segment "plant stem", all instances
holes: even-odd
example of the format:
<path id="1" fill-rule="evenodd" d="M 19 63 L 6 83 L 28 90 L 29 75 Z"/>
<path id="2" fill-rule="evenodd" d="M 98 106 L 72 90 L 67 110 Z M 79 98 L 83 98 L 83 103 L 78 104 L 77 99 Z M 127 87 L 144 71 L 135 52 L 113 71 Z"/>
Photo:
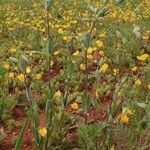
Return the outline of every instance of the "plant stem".
<path id="1" fill-rule="evenodd" d="M 88 65 L 88 61 L 87 54 L 88 56 L 87 51 L 89 47 L 90 47 L 91 43 L 92 32 L 95 26 L 97 21 L 98 21 L 99 17 L 99 14 L 94 21 L 91 27 L 89 34 L 89 39 L 88 44 L 89 42 L 88 47 L 85 52 L 85 79 L 86 85 L 85 86 L 86 96 L 88 92 L 88 71 L 87 73 Z"/>

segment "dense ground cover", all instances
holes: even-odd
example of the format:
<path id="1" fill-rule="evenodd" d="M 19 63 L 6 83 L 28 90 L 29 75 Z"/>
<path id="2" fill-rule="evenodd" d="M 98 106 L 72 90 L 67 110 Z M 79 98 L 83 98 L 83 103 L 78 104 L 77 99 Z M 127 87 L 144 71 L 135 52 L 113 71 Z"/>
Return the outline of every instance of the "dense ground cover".
<path id="1" fill-rule="evenodd" d="M 0 149 L 31 149 L 70 150 L 68 149 L 99 150 L 129 150 L 133 149 L 138 150 L 143 150 L 150 149 L 150 78 L 150 1 L 146 0 L 119 0 L 113 1 L 101 0 L 63 0 L 53 1 L 49 0 L 45 1 L 37 0 L 1 0 L 0 3 L 0 109 Z"/>

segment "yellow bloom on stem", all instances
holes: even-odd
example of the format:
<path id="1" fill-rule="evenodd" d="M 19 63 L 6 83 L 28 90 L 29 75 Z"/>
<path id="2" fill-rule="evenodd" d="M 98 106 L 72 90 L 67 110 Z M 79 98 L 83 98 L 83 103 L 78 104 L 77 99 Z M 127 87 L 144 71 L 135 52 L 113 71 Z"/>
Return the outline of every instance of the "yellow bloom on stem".
<path id="1" fill-rule="evenodd" d="M 120 69 L 115 69 L 114 67 L 113 72 L 114 77 L 116 74 L 117 76 L 117 74 L 119 70 Z"/>
<path id="2" fill-rule="evenodd" d="M 137 69 L 137 66 L 134 67 L 130 69 L 133 71 L 134 73 Z"/>
<path id="3" fill-rule="evenodd" d="M 59 34 L 63 34 L 64 32 L 62 28 L 59 28 L 58 31 Z"/>
<path id="4" fill-rule="evenodd" d="M 135 85 L 140 86 L 142 83 L 143 82 L 139 79 L 137 79 L 134 83 Z"/>
<path id="5" fill-rule="evenodd" d="M 78 56 L 79 55 L 79 51 L 77 51 L 73 53 L 73 56 Z"/>
<path id="6" fill-rule="evenodd" d="M 19 81 L 24 82 L 25 82 L 25 80 L 24 73 L 23 75 L 22 73 L 17 76 L 17 77 Z"/>
<path id="7" fill-rule="evenodd" d="M 9 69 L 10 65 L 6 63 L 6 64 L 3 65 L 3 68 L 7 70 Z"/>
<path id="8" fill-rule="evenodd" d="M 90 54 L 88 54 L 87 57 L 90 61 L 91 60 L 93 59 L 93 56 Z"/>
<path id="9" fill-rule="evenodd" d="M 18 71 L 18 67 L 17 66 L 13 68 L 15 69 L 13 70 Z"/>
<path id="10" fill-rule="evenodd" d="M 62 93 L 61 94 L 60 90 L 57 90 L 54 95 L 54 97 L 61 97 Z"/>
<path id="11" fill-rule="evenodd" d="M 76 103 L 71 104 L 72 109 L 77 110 L 79 108 L 78 103 L 74 102 Z"/>
<path id="12" fill-rule="evenodd" d="M 130 108 L 127 107 L 123 108 L 122 113 L 122 114 L 133 115 L 133 112 Z"/>
<path id="13" fill-rule="evenodd" d="M 66 37 L 65 35 L 63 38 L 64 41 L 67 41 L 68 39 L 67 35 Z"/>
<path id="14" fill-rule="evenodd" d="M 36 80 L 40 80 L 42 76 L 42 74 L 41 73 L 37 73 L 35 76 Z"/>
<path id="15" fill-rule="evenodd" d="M 46 127 L 44 127 L 40 129 L 39 132 L 40 136 L 44 138 L 45 137 L 47 136 L 47 131 Z"/>
<path id="16" fill-rule="evenodd" d="M 26 69 L 26 73 L 29 74 L 31 73 L 31 71 L 30 67 L 27 67 Z"/>
<path id="17" fill-rule="evenodd" d="M 100 69 L 100 73 L 101 72 L 105 73 L 108 69 L 109 65 L 108 67 L 108 64 L 104 63 Z"/>
<path id="18" fill-rule="evenodd" d="M 106 36 L 106 32 L 102 33 L 98 36 L 100 37 L 101 37 L 101 38 Z"/>
<path id="19" fill-rule="evenodd" d="M 52 54 L 56 56 L 57 55 L 61 52 L 60 51 L 56 51 Z"/>
<path id="20" fill-rule="evenodd" d="M 80 64 L 80 70 L 83 70 L 84 72 L 85 68 L 85 64 Z"/>
<path id="21" fill-rule="evenodd" d="M 9 78 L 14 78 L 15 75 L 14 72 L 10 72 L 8 75 Z"/>
<path id="22" fill-rule="evenodd" d="M 94 43 L 96 43 L 98 47 L 104 47 L 104 43 L 102 41 L 98 40 Z"/>
<path id="23" fill-rule="evenodd" d="M 142 56 L 137 56 L 137 59 L 141 61 L 145 61 L 148 57 L 149 59 L 149 55 L 145 53 L 145 54 L 140 55 Z"/>
<path id="24" fill-rule="evenodd" d="M 143 36 L 142 39 L 145 40 L 149 40 L 149 36 Z"/>
<path id="25" fill-rule="evenodd" d="M 10 52 L 13 53 L 14 53 L 18 50 L 15 48 L 10 48 Z"/>
<path id="26" fill-rule="evenodd" d="M 147 86 L 150 91 L 150 84 L 147 85 Z"/>
<path id="27" fill-rule="evenodd" d="M 129 121 L 129 116 L 128 118 L 127 114 L 121 114 L 120 119 L 121 122 L 124 123 L 128 123 Z"/>
<path id="28" fill-rule="evenodd" d="M 95 49 L 91 47 L 90 46 L 87 50 L 88 55 L 89 54 L 93 53 L 93 52 Z"/>

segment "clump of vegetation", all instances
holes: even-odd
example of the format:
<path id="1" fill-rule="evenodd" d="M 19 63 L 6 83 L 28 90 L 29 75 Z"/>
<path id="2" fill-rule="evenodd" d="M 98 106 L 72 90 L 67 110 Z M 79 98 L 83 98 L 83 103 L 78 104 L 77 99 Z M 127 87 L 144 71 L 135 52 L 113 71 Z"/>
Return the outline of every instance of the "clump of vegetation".
<path id="1" fill-rule="evenodd" d="M 0 17 L 0 37 L 1 47 L 0 82 L 0 121 L 8 127 L 4 128 L 16 127 L 13 115 L 12 110 L 19 106 L 26 111 L 26 117 L 20 133 L 15 141 L 13 146 L 16 150 L 21 149 L 23 139 L 31 123 L 33 136 L 32 139 L 34 149 L 65 149 L 92 149 L 96 150 L 103 149 L 146 149 L 150 147 L 149 142 L 149 136 L 150 118 L 149 114 L 150 98 L 150 31 L 149 26 L 150 12 L 150 2 L 146 0 L 131 1 L 129 0 L 103 0 L 99 1 L 95 0 L 75 1 L 59 0 L 61 1 L 45 0 L 45 5 L 39 0 L 37 2 L 31 1 L 15 0 L 12 2 L 3 0 L 0 4 L 2 7 Z M 0 141 L 4 140 L 6 136 L 2 127 L 3 138 Z M 75 137 L 72 142 L 71 135 L 72 131 Z M 45 123 L 40 123 L 43 118 Z M 41 119 L 41 112 L 44 113 Z"/>

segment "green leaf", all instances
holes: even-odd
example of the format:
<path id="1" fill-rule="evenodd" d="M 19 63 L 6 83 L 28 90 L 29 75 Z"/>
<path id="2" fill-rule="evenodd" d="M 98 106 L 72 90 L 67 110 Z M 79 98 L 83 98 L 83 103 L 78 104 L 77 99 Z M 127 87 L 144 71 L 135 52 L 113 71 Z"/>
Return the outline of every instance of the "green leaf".
<path id="1" fill-rule="evenodd" d="M 32 94 L 30 88 L 27 89 L 26 87 L 26 91 L 25 89 L 26 93 L 27 100 L 31 101 L 30 100 L 32 99 Z"/>
<path id="2" fill-rule="evenodd" d="M 27 57 L 23 55 L 21 55 L 22 60 L 26 61 L 27 64 L 29 64 L 29 61 Z"/>
<path id="3" fill-rule="evenodd" d="M 52 4 L 52 0 L 46 0 L 45 5 L 45 10 L 48 10 L 46 11 L 50 10 Z"/>
<path id="4" fill-rule="evenodd" d="M 9 57 L 10 60 L 15 63 L 18 63 L 19 61 L 17 58 L 13 57 Z"/>
<path id="5" fill-rule="evenodd" d="M 138 103 L 137 105 L 142 108 L 146 108 L 146 104 L 144 103 Z"/>
<path id="6" fill-rule="evenodd" d="M 70 61 L 67 65 L 67 73 L 70 77 L 71 75 L 74 71 L 74 64 L 71 62 Z"/>
<path id="7" fill-rule="evenodd" d="M 25 73 L 26 71 L 27 64 L 29 63 L 28 59 L 24 56 L 22 55 L 20 56 L 19 65 L 21 72 Z"/>
<path id="8" fill-rule="evenodd" d="M 116 4 L 118 5 L 122 3 L 124 0 L 116 0 Z"/>
<path id="9" fill-rule="evenodd" d="M 99 17 L 103 17 L 110 13 L 110 9 L 106 8 L 101 8 L 103 9 L 100 9 L 98 13 Z"/>
<path id="10" fill-rule="evenodd" d="M 83 101 L 83 108 L 85 112 L 88 112 L 89 108 L 90 110 L 91 105 L 91 101 L 89 95 L 85 95 L 82 97 Z"/>
<path id="11" fill-rule="evenodd" d="M 122 36 L 121 32 L 118 30 L 116 30 L 116 35 L 119 40 Z"/>
<path id="12" fill-rule="evenodd" d="M 34 113 L 32 115 L 33 129 L 33 131 L 34 137 L 36 142 L 38 142 L 39 138 L 38 134 L 38 130 L 40 122 L 39 115 L 39 108 L 36 102 L 34 102 L 33 105 L 33 111 Z"/>
<path id="13" fill-rule="evenodd" d="M 90 33 L 88 32 L 84 33 L 83 35 L 79 40 L 83 42 L 84 46 L 87 48 L 89 48 L 90 42 Z"/>
<path id="14" fill-rule="evenodd" d="M 102 0 L 103 4 L 107 5 L 106 4 L 110 1 L 108 0 Z"/>
<path id="15" fill-rule="evenodd" d="M 23 135 L 24 136 L 29 124 L 29 122 L 31 115 L 31 110 L 28 114 L 28 115 L 21 130 L 20 134 L 15 144 L 15 148 L 13 149 L 17 150 L 20 150 L 23 139 Z"/>
<path id="16" fill-rule="evenodd" d="M 89 5 L 91 4 L 91 0 L 86 0 L 84 1 L 88 4 L 86 5 Z"/>
<path id="17" fill-rule="evenodd" d="M 148 127 L 148 122 L 145 120 L 143 120 L 139 122 L 139 128 L 143 130 L 146 130 Z"/>
<path id="18" fill-rule="evenodd" d="M 49 54 L 51 54 L 53 50 L 53 44 L 52 39 L 48 39 L 47 48 Z"/>

